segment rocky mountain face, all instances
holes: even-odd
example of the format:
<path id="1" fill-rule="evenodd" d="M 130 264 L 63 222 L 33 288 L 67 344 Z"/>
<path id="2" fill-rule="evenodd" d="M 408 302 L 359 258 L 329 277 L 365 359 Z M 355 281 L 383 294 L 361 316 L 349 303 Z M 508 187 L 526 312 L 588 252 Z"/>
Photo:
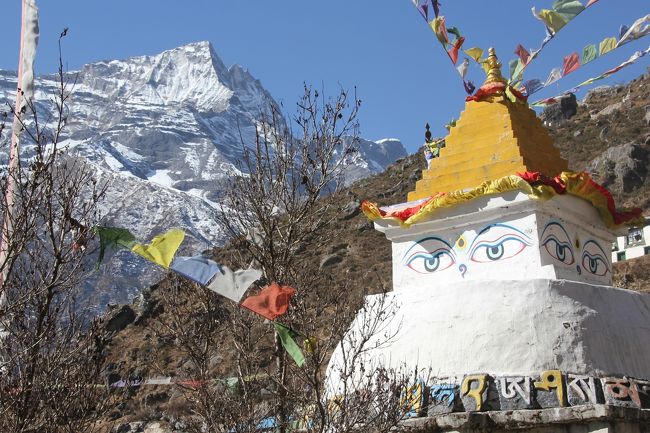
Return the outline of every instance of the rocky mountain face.
<path id="1" fill-rule="evenodd" d="M 278 105 L 259 81 L 238 64 L 227 68 L 209 42 L 198 42 L 155 55 L 92 63 L 67 77 L 74 85 L 63 143 L 70 154 L 81 158 L 93 167 L 99 180 L 108 182 L 109 188 L 102 209 L 106 223 L 127 228 L 144 241 L 171 227 L 182 227 L 189 235 L 180 253 L 193 254 L 224 242 L 224 233 L 214 222 L 213 214 L 220 198 L 220 182 L 239 172 L 238 162 L 242 154 L 242 143 L 253 143 L 261 111 L 270 104 Z M 160 274 L 158 270 L 128 252 L 121 252 L 89 282 L 89 297 L 98 307 L 110 302 L 125 302 L 142 288 L 154 283 Z M 358 153 L 349 158 L 346 174 L 348 182 L 379 172 L 407 152 L 398 140 L 360 141 Z M 56 91 L 56 76 L 40 76 L 36 82 L 38 109 L 46 120 L 53 107 L 47 102 Z M 0 71 L 0 100 L 10 102 L 15 95 L 16 81 L 15 72 Z M 28 146 L 22 155 L 29 156 Z"/>

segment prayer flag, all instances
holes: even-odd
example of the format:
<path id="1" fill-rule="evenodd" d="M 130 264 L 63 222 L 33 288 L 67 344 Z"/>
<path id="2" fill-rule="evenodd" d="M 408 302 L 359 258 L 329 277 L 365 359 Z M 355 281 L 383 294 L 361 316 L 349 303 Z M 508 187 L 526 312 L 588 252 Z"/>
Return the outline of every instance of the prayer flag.
<path id="1" fill-rule="evenodd" d="M 552 35 L 556 33 L 567 24 L 567 20 L 559 13 L 553 10 L 543 9 L 537 14 L 534 7 L 532 9 L 534 16 L 543 22 Z"/>
<path id="2" fill-rule="evenodd" d="M 619 46 L 629 42 L 640 38 L 650 33 L 650 14 L 635 21 L 632 25 L 621 37 L 616 46 Z"/>
<path id="3" fill-rule="evenodd" d="M 220 270 L 219 264 L 203 256 L 195 256 L 193 257 L 176 257 L 173 261 L 170 267 L 171 270 L 195 282 L 204 286 L 207 286 L 210 281 Z"/>
<path id="4" fill-rule="evenodd" d="M 208 288 L 220 295 L 228 298 L 238 303 L 240 302 L 246 291 L 250 286 L 262 276 L 262 271 L 256 269 L 238 270 L 234 272 L 229 268 L 225 266 L 221 266 L 221 270 L 216 275 L 213 280 L 209 283 Z"/>
<path id="5" fill-rule="evenodd" d="M 561 70 L 560 68 L 555 68 L 550 72 L 549 76 L 544 84 L 544 88 L 545 87 L 557 81 L 562 77 Z"/>
<path id="6" fill-rule="evenodd" d="M 149 245 L 144 245 L 137 243 L 130 249 L 135 253 L 167 269 L 171 263 L 176 252 L 183 240 L 185 235 L 184 231 L 180 229 L 172 229 L 163 234 L 155 236 Z"/>
<path id="7" fill-rule="evenodd" d="M 604 76 L 609 76 L 630 65 L 637 61 L 640 58 L 646 55 L 650 51 L 650 47 L 643 52 L 638 51 L 633 54 L 629 59 L 624 62 L 613 68 L 603 73 Z"/>
<path id="8" fill-rule="evenodd" d="M 440 4 L 438 0 L 431 0 L 431 3 L 434 10 L 435 17 L 438 17 L 439 13 L 439 8 Z"/>
<path id="9" fill-rule="evenodd" d="M 518 44 L 514 53 L 518 56 L 522 63 L 525 65 L 527 64 L 530 57 L 530 53 L 520 44 Z"/>
<path id="10" fill-rule="evenodd" d="M 619 37 L 618 35 L 619 40 L 622 39 L 629 29 L 629 28 L 627 25 L 623 24 L 619 27 Z"/>
<path id="11" fill-rule="evenodd" d="M 596 81 L 606 78 L 606 75 L 601 75 L 599 76 L 590 78 L 579 84 L 578 85 L 577 87 L 581 87 L 585 85 L 591 84 Z"/>
<path id="12" fill-rule="evenodd" d="M 602 55 L 608 52 L 613 50 L 616 46 L 617 40 L 613 37 L 609 37 L 600 42 L 599 47 L 599 55 Z"/>
<path id="13" fill-rule="evenodd" d="M 424 19 L 428 22 L 428 5 L 429 4 L 425 3 L 421 5 L 418 5 L 417 7 L 421 14 Z"/>
<path id="14" fill-rule="evenodd" d="M 103 261 L 106 249 L 109 247 L 115 247 L 120 246 L 129 249 L 135 244 L 135 236 L 126 229 L 120 228 L 96 226 L 92 229 L 99 235 L 100 241 L 100 247 L 98 261 L 98 265 Z"/>
<path id="15" fill-rule="evenodd" d="M 21 113 L 25 108 L 33 97 L 34 84 L 33 86 L 34 76 L 33 63 L 34 63 L 39 35 L 38 10 L 34 0 L 26 0 L 24 6 L 24 12 L 22 16 L 19 65 L 18 78 L 19 81 L 18 86 L 23 95 L 16 95 L 16 104 L 21 105 L 15 107 L 16 113 Z M 20 120 L 19 116 L 15 116 L 13 122 L 12 129 L 14 134 L 18 137 L 24 129 L 23 125 Z"/>
<path id="16" fill-rule="evenodd" d="M 599 0 L 589 0 L 589 1 L 586 6 L 587 7 L 589 7 L 597 2 Z"/>
<path id="17" fill-rule="evenodd" d="M 21 66 L 22 70 L 22 79 L 20 86 L 23 93 L 22 106 L 25 107 L 28 101 L 33 98 L 34 86 L 34 73 L 33 64 L 35 59 L 37 46 L 39 38 L 39 15 L 35 0 L 25 0 L 25 13 L 23 17 L 23 31 L 21 44 L 22 50 Z M 22 109 L 22 107 L 16 107 L 16 111 Z M 18 131 L 20 128 L 13 130 Z"/>
<path id="18" fill-rule="evenodd" d="M 437 17 L 429 23 L 430 26 L 436 35 L 436 36 L 441 43 L 446 46 L 447 43 L 449 42 L 445 23 L 445 17 Z"/>
<path id="19" fill-rule="evenodd" d="M 528 96 L 529 96 L 541 89 L 543 87 L 543 83 L 538 79 L 532 79 L 523 83 L 523 87 L 524 87 Z"/>
<path id="20" fill-rule="evenodd" d="M 525 66 L 520 59 L 514 59 L 509 62 L 510 71 L 510 82 L 518 82 L 521 78 L 521 76 L 523 72 L 524 66 Z"/>
<path id="21" fill-rule="evenodd" d="M 305 357 L 297 344 L 294 339 L 298 334 L 286 326 L 276 322 L 275 321 L 274 326 L 277 333 L 283 346 L 287 352 L 292 358 L 299 367 L 303 366 L 305 361 Z"/>
<path id="22" fill-rule="evenodd" d="M 565 76 L 574 71 L 580 67 L 579 56 L 577 52 L 574 52 L 564 58 L 562 69 L 562 76 Z"/>
<path id="23" fill-rule="evenodd" d="M 460 39 L 462 36 L 460 33 L 460 32 L 457 27 L 448 27 L 447 30 L 448 34 L 452 34 L 454 35 L 456 40 Z"/>
<path id="24" fill-rule="evenodd" d="M 451 60 L 454 65 L 457 63 L 459 51 L 463 44 L 465 39 L 464 37 L 459 37 L 461 38 L 457 40 L 452 48 L 448 50 L 448 54 Z"/>
<path id="25" fill-rule="evenodd" d="M 472 81 L 466 80 L 464 80 L 463 83 L 464 87 L 466 92 L 470 95 L 474 92 L 475 88 L 475 86 Z"/>
<path id="26" fill-rule="evenodd" d="M 273 283 L 266 287 L 257 295 L 248 297 L 240 305 L 248 309 L 253 312 L 272 321 L 287 312 L 292 296 L 296 293 L 295 289 L 287 286 L 280 286 L 276 283 Z"/>
<path id="27" fill-rule="evenodd" d="M 467 73 L 469 65 L 469 61 L 466 57 L 461 64 L 457 67 L 457 69 L 462 78 L 464 79 Z"/>
<path id="28" fill-rule="evenodd" d="M 582 59 L 582 63 L 583 65 L 588 63 L 594 60 L 598 55 L 598 51 L 595 45 L 591 44 L 584 47 L 583 52 Z"/>
<path id="29" fill-rule="evenodd" d="M 585 8 L 580 1 L 576 0 L 556 0 L 553 5 L 552 9 L 558 13 L 564 18 L 567 23 L 584 10 Z"/>
<path id="30" fill-rule="evenodd" d="M 480 60 L 483 54 L 483 50 L 481 48 L 477 47 L 473 47 L 464 51 L 469 57 L 473 59 L 478 63 L 480 63 Z"/>

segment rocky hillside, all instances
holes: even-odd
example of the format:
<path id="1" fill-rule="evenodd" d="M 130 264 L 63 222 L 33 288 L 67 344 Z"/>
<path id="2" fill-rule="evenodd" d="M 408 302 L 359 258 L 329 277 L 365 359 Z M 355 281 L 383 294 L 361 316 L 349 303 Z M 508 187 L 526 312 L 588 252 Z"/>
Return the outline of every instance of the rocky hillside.
<path id="1" fill-rule="evenodd" d="M 589 93 L 583 102 L 569 100 L 561 106 L 552 107 L 542 114 L 572 170 L 590 170 L 595 177 L 609 186 L 620 203 L 641 206 L 647 212 L 650 207 L 650 183 L 647 178 L 650 110 L 650 76 L 645 75 L 624 86 L 601 88 Z M 383 204 L 403 202 L 408 191 L 413 190 L 425 164 L 420 153 L 399 160 L 388 167 L 383 173 L 363 179 L 355 183 L 339 196 L 330 198 L 347 204 L 345 213 L 337 217 L 337 221 L 321 233 L 321 237 L 328 240 L 328 246 L 320 251 L 312 251 L 307 245 L 302 254 L 310 254 L 310 265 L 304 272 L 327 272 L 333 284 L 346 285 L 361 295 L 391 286 L 391 257 L 390 244 L 359 211 L 360 199 L 367 199 Z M 171 277 L 147 290 L 131 305 L 115 309 L 105 320 L 111 336 L 111 347 L 106 374 L 116 378 L 132 375 L 144 377 L 182 371 L 185 360 L 180 357 L 173 343 L 156 335 L 154 324 L 170 320 L 170 307 L 164 303 L 172 296 Z M 181 394 L 171 386 L 135 389 L 110 414 L 111 421 L 129 431 L 134 425 L 129 422 L 146 420 L 157 425 L 174 425 L 182 403 Z M 618 286 L 638 290 L 650 291 L 650 276 L 647 257 L 615 265 L 615 281 Z M 214 250 L 218 260 L 227 264 L 232 251 L 227 248 Z M 186 285 L 172 295 L 184 297 L 193 287 Z M 227 357 L 221 358 L 222 374 L 229 376 Z"/>
<path id="2" fill-rule="evenodd" d="M 647 180 L 648 172 L 650 137 L 650 74 L 646 74 L 625 85 L 597 88 L 588 92 L 583 101 L 576 101 L 574 96 L 563 98 L 560 103 L 548 108 L 541 116 L 548 126 L 563 156 L 568 159 L 570 168 L 575 171 L 585 170 L 591 173 L 594 179 L 608 188 L 621 206 L 638 206 L 647 210 L 650 206 L 650 185 Z"/>

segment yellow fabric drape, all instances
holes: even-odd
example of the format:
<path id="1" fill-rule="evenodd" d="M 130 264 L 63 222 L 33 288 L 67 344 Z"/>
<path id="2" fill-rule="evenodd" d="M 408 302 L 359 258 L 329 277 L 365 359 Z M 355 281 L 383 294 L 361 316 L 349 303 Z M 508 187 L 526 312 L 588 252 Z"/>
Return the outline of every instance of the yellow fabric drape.
<path id="1" fill-rule="evenodd" d="M 606 189 L 593 181 L 587 173 L 562 172 L 556 179 L 566 190 L 558 192 L 550 185 L 539 183 L 532 184 L 517 175 L 510 175 L 494 180 L 484 182 L 477 187 L 466 191 L 459 190 L 447 193 L 440 193 L 417 205 L 409 207 L 395 209 L 384 212 L 376 204 L 364 201 L 361 208 L 365 215 L 372 221 L 381 220 L 388 220 L 396 222 L 404 228 L 421 221 L 428 219 L 438 209 L 446 208 L 467 202 L 481 196 L 519 190 L 527 194 L 530 198 L 538 200 L 548 200 L 559 194 L 565 193 L 579 197 L 588 201 L 597 209 L 604 223 L 611 228 L 615 227 L 624 223 L 630 225 L 637 224 L 643 220 L 640 210 L 628 211 L 617 211 L 611 195 Z M 561 186 L 556 183 L 557 188 Z"/>

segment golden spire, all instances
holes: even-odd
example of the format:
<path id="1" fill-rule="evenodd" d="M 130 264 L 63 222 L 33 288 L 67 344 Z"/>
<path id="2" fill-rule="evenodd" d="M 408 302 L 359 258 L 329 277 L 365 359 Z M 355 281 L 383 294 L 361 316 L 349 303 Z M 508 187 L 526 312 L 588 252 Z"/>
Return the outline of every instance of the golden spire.
<path id="1" fill-rule="evenodd" d="M 494 48 L 490 47 L 488 50 L 488 57 L 486 61 L 488 65 L 487 78 L 483 85 L 486 85 L 494 83 L 501 83 L 506 84 L 507 82 L 501 74 L 501 64 L 498 59 Z"/>

